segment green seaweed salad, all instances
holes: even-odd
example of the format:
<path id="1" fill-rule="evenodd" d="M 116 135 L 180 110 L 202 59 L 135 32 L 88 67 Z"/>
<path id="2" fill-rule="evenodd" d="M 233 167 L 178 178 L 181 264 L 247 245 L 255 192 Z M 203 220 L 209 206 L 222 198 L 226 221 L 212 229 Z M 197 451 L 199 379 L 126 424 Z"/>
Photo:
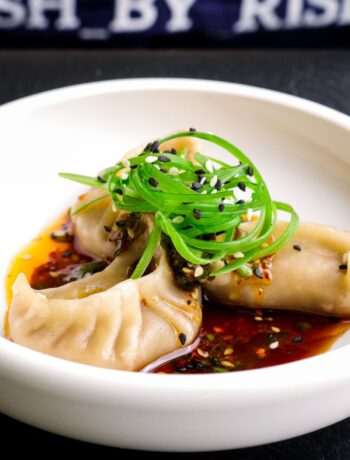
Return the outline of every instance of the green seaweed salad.
<path id="1" fill-rule="evenodd" d="M 154 214 L 154 225 L 143 254 L 132 274 L 133 280 L 143 275 L 151 261 L 162 234 L 167 236 L 180 256 L 188 262 L 197 266 L 210 267 L 210 277 L 233 271 L 237 271 L 242 277 L 250 277 L 253 273 L 254 261 L 276 253 L 290 242 L 298 226 L 298 216 L 290 204 L 272 200 L 266 183 L 259 171 L 249 158 L 239 149 L 228 141 L 216 135 L 192 130 L 173 134 L 148 144 L 139 155 L 119 162 L 115 165 L 105 169 L 98 177 L 94 177 L 60 172 L 60 176 L 89 186 L 102 189 L 106 191 L 98 200 L 110 195 L 116 208 L 129 212 L 148 213 Z M 192 137 L 204 140 L 223 148 L 233 156 L 236 164 L 228 164 L 198 152 L 194 153 L 194 160 L 190 162 L 185 148 L 180 151 L 173 149 L 164 151 L 161 146 L 166 142 L 185 137 Z M 277 211 L 283 211 L 290 214 L 289 223 L 283 233 L 276 239 L 271 240 L 277 221 Z M 249 220 L 254 213 L 256 224 L 248 234 L 243 234 L 237 230 L 242 222 Z M 83 204 L 72 211 L 76 213 L 93 203 L 96 199 Z M 224 261 L 219 266 L 213 262 Z M 239 197 L 244 193 L 244 199 Z"/>

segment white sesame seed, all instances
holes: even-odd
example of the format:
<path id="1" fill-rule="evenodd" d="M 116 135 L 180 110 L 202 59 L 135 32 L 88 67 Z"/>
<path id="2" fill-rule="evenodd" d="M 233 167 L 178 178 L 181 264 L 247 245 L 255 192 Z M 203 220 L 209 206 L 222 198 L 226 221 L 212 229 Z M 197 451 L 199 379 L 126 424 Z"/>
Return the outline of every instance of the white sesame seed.
<path id="1" fill-rule="evenodd" d="M 30 260 L 32 257 L 33 256 L 29 254 L 25 254 L 20 258 L 23 260 Z"/>
<path id="2" fill-rule="evenodd" d="M 242 258 L 244 257 L 244 253 L 240 252 L 237 252 L 233 254 L 234 258 Z"/>
<path id="3" fill-rule="evenodd" d="M 204 190 L 200 193 L 203 194 L 207 194 L 207 190 Z"/>
<path id="4" fill-rule="evenodd" d="M 158 157 L 156 156 L 148 156 L 147 158 L 146 156 L 145 162 L 150 164 L 155 162 L 156 160 L 157 162 Z"/>
<path id="5" fill-rule="evenodd" d="M 344 262 L 344 264 L 348 262 L 349 257 L 349 253 L 345 253 L 344 255 L 343 253 L 342 262 L 343 264 Z"/>
<path id="6" fill-rule="evenodd" d="M 213 164 L 211 160 L 207 160 L 205 164 L 206 169 L 211 173 L 215 170 L 214 169 Z"/>
<path id="7" fill-rule="evenodd" d="M 199 277 L 203 275 L 204 271 L 203 267 L 201 266 L 197 266 L 194 272 L 194 276 L 197 277 Z"/>
<path id="8" fill-rule="evenodd" d="M 125 167 L 130 167 L 130 161 L 127 159 L 126 159 L 122 161 L 122 165 Z"/>
<path id="9" fill-rule="evenodd" d="M 247 221 L 251 221 L 253 216 L 253 211 L 250 207 L 247 211 Z"/>
<path id="10" fill-rule="evenodd" d="M 225 198 L 225 201 L 224 199 L 223 203 L 228 204 L 235 204 L 235 201 L 233 197 L 229 197 L 231 198 Z"/>
<path id="11" fill-rule="evenodd" d="M 160 170 L 160 166 L 158 164 L 154 164 L 154 167 L 159 170 Z"/>
<path id="12" fill-rule="evenodd" d="M 219 191 L 217 189 L 213 189 L 211 193 L 211 194 L 215 194 Z"/>
<path id="13" fill-rule="evenodd" d="M 169 170 L 169 174 L 174 175 L 178 175 L 180 171 L 177 167 L 171 167 Z"/>
<path id="14" fill-rule="evenodd" d="M 272 343 L 269 345 L 270 350 L 271 349 L 277 349 L 279 346 L 279 342 L 277 341 Z"/>
<path id="15" fill-rule="evenodd" d="M 203 177 L 200 182 L 200 184 L 204 185 L 203 184 L 205 183 L 206 179 L 207 178 Z"/>
<path id="16" fill-rule="evenodd" d="M 215 170 L 219 170 L 223 167 L 221 165 L 215 162 L 212 162 L 213 166 Z"/>
<path id="17" fill-rule="evenodd" d="M 216 183 L 217 183 L 218 177 L 215 175 L 210 181 L 210 185 L 211 187 L 215 187 Z"/>
<path id="18" fill-rule="evenodd" d="M 172 223 L 179 224 L 183 222 L 184 221 L 184 217 L 182 216 L 177 216 L 172 219 Z"/>
<path id="19" fill-rule="evenodd" d="M 122 180 L 127 180 L 129 176 L 129 174 L 125 172 L 126 173 L 121 174 L 120 177 Z"/>
<path id="20" fill-rule="evenodd" d="M 253 318 L 255 319 L 253 320 L 258 321 L 263 321 L 263 318 L 259 316 L 257 316 Z"/>
<path id="21" fill-rule="evenodd" d="M 273 326 L 272 325 L 271 330 L 274 332 L 279 333 L 280 332 L 280 328 Z"/>

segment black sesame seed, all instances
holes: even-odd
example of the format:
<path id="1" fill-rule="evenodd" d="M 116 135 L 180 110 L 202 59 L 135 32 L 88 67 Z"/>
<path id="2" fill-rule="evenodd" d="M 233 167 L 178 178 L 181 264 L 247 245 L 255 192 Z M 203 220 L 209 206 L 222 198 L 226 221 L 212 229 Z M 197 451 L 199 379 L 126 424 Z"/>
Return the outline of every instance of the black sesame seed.
<path id="1" fill-rule="evenodd" d="M 144 149 L 145 152 L 150 150 L 152 146 L 152 143 L 148 143 Z"/>
<path id="2" fill-rule="evenodd" d="M 185 345 L 187 339 L 185 334 L 184 333 L 180 333 L 179 336 L 180 343 L 183 345 Z"/>
<path id="3" fill-rule="evenodd" d="M 102 183 L 106 183 L 107 181 L 104 177 L 100 176 L 97 176 L 98 181 Z"/>
<path id="4" fill-rule="evenodd" d="M 302 249 L 300 245 L 296 244 L 294 246 L 293 244 L 293 249 L 295 249 L 295 250 L 300 252 Z"/>
<path id="5" fill-rule="evenodd" d="M 161 172 L 166 173 L 167 173 L 167 169 L 165 167 L 161 167 L 160 170 Z"/>
<path id="6" fill-rule="evenodd" d="M 158 157 L 158 161 L 166 163 L 166 162 L 170 162 L 171 161 L 170 158 L 166 157 L 168 156 L 161 155 Z"/>
<path id="7" fill-rule="evenodd" d="M 328 317 L 328 321 L 331 323 L 339 323 L 341 321 L 340 318 L 334 317 Z"/>
<path id="8" fill-rule="evenodd" d="M 138 212 L 132 211 L 130 214 L 130 215 L 132 218 L 136 218 L 136 219 L 140 218 L 140 213 Z"/>
<path id="9" fill-rule="evenodd" d="M 193 210 L 193 214 L 195 218 L 195 219 L 199 220 L 201 217 L 201 212 L 199 210 L 195 209 Z"/>
<path id="10" fill-rule="evenodd" d="M 158 186 L 158 181 L 152 177 L 150 177 L 148 181 L 151 186 L 156 187 Z"/>
<path id="11" fill-rule="evenodd" d="M 347 270 L 348 268 L 348 264 L 340 264 L 339 267 L 340 270 Z"/>
<path id="12" fill-rule="evenodd" d="M 252 176 L 253 176 L 254 172 L 253 168 L 250 166 L 248 166 L 247 171 L 247 175 Z"/>
<path id="13" fill-rule="evenodd" d="M 156 141 L 154 141 L 151 145 L 151 149 L 150 147 L 151 152 L 152 152 L 156 153 L 158 150 L 160 143 L 157 139 Z"/>
<path id="14" fill-rule="evenodd" d="M 246 202 L 242 199 L 241 199 L 237 201 L 236 204 L 241 205 L 239 204 L 243 204 Z"/>
<path id="15" fill-rule="evenodd" d="M 191 188 L 194 190 L 198 190 L 202 188 L 204 186 L 199 182 L 193 182 Z"/>
<path id="16" fill-rule="evenodd" d="M 110 227 L 106 225 L 104 225 L 104 230 L 108 233 L 110 233 L 112 231 L 111 227 Z"/>
<path id="17" fill-rule="evenodd" d="M 135 165 L 131 165 L 130 168 L 132 169 L 136 169 L 138 166 L 136 163 Z"/>
<path id="18" fill-rule="evenodd" d="M 198 177 L 198 182 L 201 182 L 204 177 L 203 175 L 199 174 Z"/>
<path id="19" fill-rule="evenodd" d="M 237 184 L 239 189 L 243 191 L 243 192 L 246 191 L 246 184 L 244 182 L 240 182 Z"/>
<path id="20" fill-rule="evenodd" d="M 116 193 L 122 195 L 123 193 L 122 189 L 118 188 L 113 191 Z"/>
<path id="21" fill-rule="evenodd" d="M 121 220 L 116 221 L 116 225 L 119 227 L 125 227 L 126 225 L 126 220 L 121 219 Z"/>
<path id="22" fill-rule="evenodd" d="M 204 363 L 197 361 L 195 361 L 194 364 L 194 366 L 196 370 L 200 370 L 208 367 L 208 365 Z"/>
<path id="23" fill-rule="evenodd" d="M 192 228 L 192 226 L 190 225 L 188 225 L 183 227 L 182 226 L 182 230 L 188 230 Z"/>
<path id="24" fill-rule="evenodd" d="M 170 151 L 170 153 L 176 155 L 177 153 L 177 152 L 175 148 L 172 148 Z"/>
<path id="25" fill-rule="evenodd" d="M 254 275 L 260 279 L 263 279 L 263 275 L 261 270 L 260 267 L 256 267 L 253 271 Z"/>
<path id="26" fill-rule="evenodd" d="M 62 253 L 62 257 L 67 258 L 71 257 L 73 254 L 71 251 L 66 251 Z"/>
<path id="27" fill-rule="evenodd" d="M 303 341 L 303 337 L 302 336 L 298 336 L 294 338 L 293 341 L 295 343 L 299 343 Z"/>
<path id="28" fill-rule="evenodd" d="M 190 127 L 189 130 L 189 132 L 196 132 L 197 131 L 196 128 Z"/>
<path id="29" fill-rule="evenodd" d="M 222 181 L 219 179 L 218 179 L 215 185 L 215 189 L 219 191 L 221 190 L 222 186 Z"/>
<path id="30" fill-rule="evenodd" d="M 195 173 L 195 174 L 199 175 L 207 173 L 206 172 L 206 171 L 202 169 L 198 169 L 200 170 L 196 170 Z"/>
<path id="31" fill-rule="evenodd" d="M 223 212 L 225 208 L 225 206 L 222 202 L 221 204 L 219 204 L 218 208 L 220 212 Z"/>

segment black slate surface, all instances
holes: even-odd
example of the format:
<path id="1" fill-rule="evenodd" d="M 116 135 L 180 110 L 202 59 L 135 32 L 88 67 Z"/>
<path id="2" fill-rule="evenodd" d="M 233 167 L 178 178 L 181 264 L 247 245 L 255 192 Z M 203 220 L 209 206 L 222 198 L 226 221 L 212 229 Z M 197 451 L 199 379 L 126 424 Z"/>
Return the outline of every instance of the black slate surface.
<path id="1" fill-rule="evenodd" d="M 0 104 L 37 92 L 80 83 L 117 78 L 156 77 L 180 77 L 214 79 L 248 84 L 286 92 L 322 103 L 350 115 L 350 51 L 213 51 L 104 51 L 62 51 L 0 51 Z M 300 459 L 321 460 L 350 460 L 350 418 L 330 427 L 301 437 L 264 446 L 225 452 L 186 454 L 195 459 L 270 460 Z M 74 455 L 113 456 L 119 458 L 131 458 L 136 452 L 93 445 L 60 437 L 28 426 L 0 414 L 1 439 L 3 447 L 8 444 L 12 456 L 22 453 L 23 446 L 27 455 L 43 452 L 47 455 L 68 453 Z M 169 459 L 179 458 L 185 454 L 166 454 Z M 165 454 L 153 453 L 151 458 L 160 459 Z M 136 457 L 142 457 L 149 454 L 138 452 Z"/>

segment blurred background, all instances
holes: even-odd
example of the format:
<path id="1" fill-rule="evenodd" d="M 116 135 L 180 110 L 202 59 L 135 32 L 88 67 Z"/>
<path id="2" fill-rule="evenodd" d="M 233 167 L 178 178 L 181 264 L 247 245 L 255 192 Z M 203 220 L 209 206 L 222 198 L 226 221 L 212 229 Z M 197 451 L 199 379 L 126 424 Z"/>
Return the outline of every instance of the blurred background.
<path id="1" fill-rule="evenodd" d="M 348 47 L 350 42 L 350 0 L 0 0 L 0 36 L 2 48 L 98 47 L 105 48 L 245 48 L 253 47 L 286 48 L 313 48 L 317 47 L 340 48 Z"/>

